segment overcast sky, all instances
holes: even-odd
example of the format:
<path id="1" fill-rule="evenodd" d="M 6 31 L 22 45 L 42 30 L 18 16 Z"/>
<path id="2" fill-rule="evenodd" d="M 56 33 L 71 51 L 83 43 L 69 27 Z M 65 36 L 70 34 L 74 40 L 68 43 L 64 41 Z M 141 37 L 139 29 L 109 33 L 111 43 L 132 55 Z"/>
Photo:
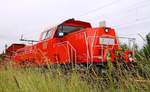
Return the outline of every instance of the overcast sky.
<path id="1" fill-rule="evenodd" d="M 142 40 L 138 35 L 138 33 L 139 33 L 144 36 L 148 33 L 150 32 L 150 0 L 0 0 L 0 52 L 3 51 L 5 43 L 10 45 L 10 44 L 15 42 L 19 42 L 20 37 L 22 33 L 26 39 L 33 39 L 38 40 L 40 32 L 43 30 L 53 26 L 69 18 L 73 18 L 90 22 L 94 25 L 92 26 L 98 26 L 99 22 L 102 21 L 106 21 L 108 27 L 109 26 L 115 28 L 117 33 L 119 36 L 134 37 L 137 39 L 137 42 L 141 47 L 144 42 Z"/>

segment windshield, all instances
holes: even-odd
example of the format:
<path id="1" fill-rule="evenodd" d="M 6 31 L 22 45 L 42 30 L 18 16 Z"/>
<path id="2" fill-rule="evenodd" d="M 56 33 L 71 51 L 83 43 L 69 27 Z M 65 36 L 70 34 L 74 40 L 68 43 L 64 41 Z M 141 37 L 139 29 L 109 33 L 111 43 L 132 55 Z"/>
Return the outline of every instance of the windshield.
<path id="1" fill-rule="evenodd" d="M 42 39 L 43 40 L 50 38 L 52 35 L 52 33 L 51 28 L 50 30 L 43 32 Z"/>
<path id="2" fill-rule="evenodd" d="M 78 26 L 71 26 L 61 25 L 60 27 L 59 25 L 58 32 L 60 32 L 61 31 L 65 33 L 66 34 L 76 31 L 83 29 L 84 29 L 84 27 Z"/>

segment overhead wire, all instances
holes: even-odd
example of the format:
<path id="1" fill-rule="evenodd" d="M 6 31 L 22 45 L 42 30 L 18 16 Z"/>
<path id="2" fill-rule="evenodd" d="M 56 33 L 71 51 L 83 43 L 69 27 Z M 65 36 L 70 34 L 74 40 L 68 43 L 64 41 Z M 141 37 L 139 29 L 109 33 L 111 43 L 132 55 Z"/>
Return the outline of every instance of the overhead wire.
<path id="1" fill-rule="evenodd" d="M 124 26 L 120 26 L 116 27 L 119 29 L 123 29 L 131 27 L 129 26 L 137 25 L 145 23 L 150 22 L 150 18 L 144 18 L 144 20 L 140 20 L 136 22 L 134 22 Z"/>
<path id="2" fill-rule="evenodd" d="M 77 15 L 76 18 L 81 17 L 82 17 L 89 14 L 100 10 L 104 8 L 115 4 L 121 0 L 116 0 L 112 2 L 111 2 L 99 7 L 89 11 L 84 13 L 80 15 Z"/>
<path id="3" fill-rule="evenodd" d="M 117 0 L 115 1 L 114 1 L 99 7 L 84 13 L 75 17 L 75 18 L 79 17 L 83 17 L 95 12 L 99 11 L 107 7 L 109 7 L 116 4 L 116 3 L 120 3 L 118 2 L 122 0 Z M 134 4 L 134 6 L 142 3 L 146 1 L 147 1 L 149 0 L 144 0 L 142 1 L 141 1 L 137 3 Z M 136 8 L 138 7 L 133 7 Z M 122 13 L 122 10 L 121 11 Z"/>
<path id="4" fill-rule="evenodd" d="M 122 11 L 121 9 L 119 12 L 115 12 L 115 13 L 113 12 L 113 13 L 108 13 L 108 14 L 100 13 L 99 16 L 97 16 L 96 18 L 87 18 L 88 20 L 96 20 L 97 19 L 97 17 L 100 17 L 100 14 L 103 16 L 108 16 L 108 15 L 112 15 L 113 14 L 114 15 L 115 14 L 116 15 L 117 14 L 117 17 L 118 15 L 121 15 L 127 12 L 129 13 L 129 12 L 133 12 L 134 9 L 136 13 L 138 13 L 138 9 L 142 7 L 143 8 L 143 7 L 146 7 L 149 6 L 150 3 L 150 1 L 144 0 L 142 2 L 139 2 L 131 6 L 133 6 L 137 4 L 139 4 L 145 1 L 147 1 L 146 4 L 143 4 L 144 5 L 136 6 L 136 7 L 133 7 L 134 8 L 130 7 L 130 9 L 127 9 L 128 10 Z M 126 13 L 125 16 L 128 16 Z M 122 13 L 122 12 L 124 12 Z M 132 9 L 131 8 L 132 8 Z"/>
<path id="5" fill-rule="evenodd" d="M 132 23 L 124 26 L 120 26 L 119 28 L 125 28 L 129 27 L 133 25 L 142 24 L 140 23 L 144 23 L 148 22 L 144 20 L 149 20 L 150 18 L 148 17 L 142 18 L 138 18 L 136 17 L 135 21 L 132 21 Z M 138 14 L 139 10 L 137 9 L 142 8 L 149 6 L 149 2 L 147 0 L 146 0 L 147 2 L 145 3 L 147 4 L 143 4 L 139 6 L 137 6 L 131 9 L 126 10 L 129 11 L 136 9 L 135 10 L 136 16 L 138 16 Z M 143 1 L 141 2 L 146 2 L 145 1 L 145 0 Z M 140 2 L 138 2 L 138 3 L 142 3 Z M 128 16 L 127 14 L 126 16 Z M 137 4 L 137 3 L 136 2 L 136 4 Z M 94 19 L 93 18 L 93 20 L 94 20 Z M 142 22 L 143 21 L 145 22 Z"/>

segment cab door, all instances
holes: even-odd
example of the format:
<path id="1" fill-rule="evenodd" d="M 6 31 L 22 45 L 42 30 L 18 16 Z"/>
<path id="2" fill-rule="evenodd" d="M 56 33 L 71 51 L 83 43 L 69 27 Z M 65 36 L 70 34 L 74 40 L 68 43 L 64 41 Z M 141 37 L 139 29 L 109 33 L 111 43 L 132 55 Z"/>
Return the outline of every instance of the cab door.
<path id="1" fill-rule="evenodd" d="M 51 29 L 50 29 L 46 31 L 44 31 L 41 35 L 40 41 L 37 45 L 36 50 L 36 58 L 39 60 L 35 63 L 42 64 L 49 63 L 53 63 L 52 57 L 53 55 L 54 50 L 53 47 L 53 43 L 55 43 L 54 38 L 53 40 L 54 34 L 56 30 L 57 29 L 53 28 Z"/>
<path id="2" fill-rule="evenodd" d="M 55 48 L 53 48 L 55 55 L 56 63 L 59 64 L 67 64 L 71 63 L 71 60 L 70 55 L 71 57 L 70 52 L 70 46 L 68 42 L 68 41 L 65 40 L 65 36 L 68 36 L 66 35 L 65 35 L 63 31 L 63 27 L 60 25 L 59 25 L 56 31 L 55 36 L 53 39 L 54 42 L 53 47 Z"/>

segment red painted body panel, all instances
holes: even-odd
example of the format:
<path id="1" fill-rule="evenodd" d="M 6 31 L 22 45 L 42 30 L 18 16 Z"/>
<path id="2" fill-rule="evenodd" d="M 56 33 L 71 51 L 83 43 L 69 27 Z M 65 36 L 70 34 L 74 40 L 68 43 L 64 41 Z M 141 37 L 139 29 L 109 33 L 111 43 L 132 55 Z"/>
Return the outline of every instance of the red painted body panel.
<path id="1" fill-rule="evenodd" d="M 15 55 L 13 54 L 19 49 L 25 47 L 25 45 L 23 44 L 13 44 L 7 48 L 5 52 L 7 52 L 5 53 L 9 56 Z"/>
<path id="2" fill-rule="evenodd" d="M 19 62 L 20 63 L 24 61 L 31 62 L 36 64 L 41 65 L 48 63 L 55 64 L 61 64 L 78 63 L 76 64 L 85 63 L 96 63 L 105 62 L 109 61 L 114 62 L 116 57 L 114 52 L 120 49 L 118 45 L 118 39 L 117 41 L 115 30 L 111 28 L 100 27 L 98 28 L 92 28 L 90 24 L 86 22 L 78 21 L 71 19 L 73 20 L 68 20 L 62 23 L 58 26 L 51 29 L 50 28 L 51 36 L 46 39 L 42 39 L 45 32 L 50 32 L 48 31 L 44 31 L 41 36 L 40 39 L 40 41 L 32 46 L 27 46 L 21 49 L 17 50 L 15 55 L 12 56 L 12 58 L 15 62 Z M 75 31 L 63 36 L 64 37 L 57 37 L 56 34 L 58 31 L 58 29 L 57 29 L 60 25 L 64 25 L 78 27 L 76 26 L 81 26 L 84 28 Z M 107 44 L 103 44 L 100 39 L 103 38 L 105 39 L 103 40 L 108 40 L 104 38 L 112 39 L 113 43 L 114 44 L 110 44 L 109 39 Z M 129 55 L 125 56 L 125 60 L 129 61 L 128 59 L 129 57 L 127 56 Z M 127 54 L 128 54 L 128 52 L 124 52 Z M 108 54 L 110 54 L 109 58 L 108 55 Z M 107 28 L 108 32 L 106 30 Z"/>

